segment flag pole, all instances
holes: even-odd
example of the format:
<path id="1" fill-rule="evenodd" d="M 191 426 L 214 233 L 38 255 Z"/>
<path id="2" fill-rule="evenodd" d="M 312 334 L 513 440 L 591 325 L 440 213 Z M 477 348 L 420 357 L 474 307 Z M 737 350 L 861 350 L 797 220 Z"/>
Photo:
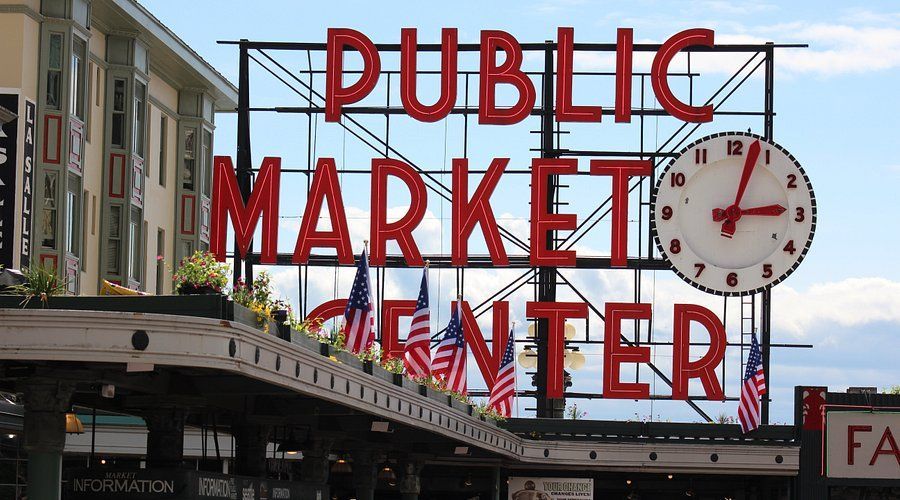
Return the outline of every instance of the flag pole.
<path id="1" fill-rule="evenodd" d="M 516 395 L 517 387 L 517 370 L 515 365 L 516 361 L 515 350 L 515 327 L 516 323 L 514 320 L 512 323 L 511 334 L 513 337 L 514 354 L 513 359 L 514 386 L 513 389 L 513 398 L 515 399 L 516 415 L 517 419 L 519 416 L 519 400 Z"/>

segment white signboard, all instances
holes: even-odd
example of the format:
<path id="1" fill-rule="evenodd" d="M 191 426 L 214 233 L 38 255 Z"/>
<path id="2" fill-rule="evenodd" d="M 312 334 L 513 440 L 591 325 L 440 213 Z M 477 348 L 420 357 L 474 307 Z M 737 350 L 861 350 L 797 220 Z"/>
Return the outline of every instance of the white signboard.
<path id="1" fill-rule="evenodd" d="M 900 413 L 892 412 L 828 411 L 826 415 L 826 476 L 834 478 L 892 479 L 900 479 Z"/>
<path id="2" fill-rule="evenodd" d="M 509 491 L 509 500 L 593 500 L 593 478 L 566 478 L 544 477 L 510 477 L 508 485 Z"/>

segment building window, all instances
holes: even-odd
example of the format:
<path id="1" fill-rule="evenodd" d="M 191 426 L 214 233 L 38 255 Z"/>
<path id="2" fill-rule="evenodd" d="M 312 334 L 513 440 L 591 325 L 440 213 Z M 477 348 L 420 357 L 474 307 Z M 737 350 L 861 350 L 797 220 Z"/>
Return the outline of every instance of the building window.
<path id="1" fill-rule="evenodd" d="M 202 159 L 204 163 L 203 168 L 202 193 L 208 197 L 209 197 L 211 193 L 212 154 L 212 132 L 204 129 L 203 132 L 203 141 L 202 150 L 203 154 Z"/>
<path id="2" fill-rule="evenodd" d="M 196 129 L 187 127 L 184 131 L 184 147 L 183 170 L 182 175 L 183 189 L 193 191 L 195 180 L 195 141 Z"/>
<path id="3" fill-rule="evenodd" d="M 88 202 L 91 198 L 90 192 L 84 189 L 82 198 L 81 241 L 83 250 L 87 248 L 88 234 L 88 227 L 93 214 L 90 211 L 91 207 Z M 87 270 L 86 264 L 87 258 L 80 258 L 80 270 L 83 272 Z M 83 253 L 86 255 L 88 253 L 86 249 Z"/>
<path id="4" fill-rule="evenodd" d="M 51 249 L 56 249 L 57 241 L 57 215 L 58 211 L 57 192 L 58 172 L 47 171 L 44 175 L 43 190 L 43 200 L 41 220 L 41 228 L 42 246 Z"/>
<path id="5" fill-rule="evenodd" d="M 136 82 L 134 94 L 134 110 L 133 136 L 133 152 L 140 157 L 144 158 L 145 129 L 146 97 L 146 85 L 140 82 Z"/>
<path id="6" fill-rule="evenodd" d="M 107 272 L 114 275 L 120 275 L 121 249 L 121 221 L 122 207 L 114 205 L 110 206 L 109 217 L 107 255 Z"/>
<path id="7" fill-rule="evenodd" d="M 129 278 L 135 281 L 141 281 L 141 232 L 142 230 L 140 218 L 140 211 L 134 208 L 131 210 L 131 216 L 129 226 L 128 258 L 129 268 Z"/>
<path id="8" fill-rule="evenodd" d="M 61 33 L 49 33 L 48 70 L 46 88 L 46 106 L 51 109 L 56 110 L 61 110 L 62 81 L 63 59 L 63 43 L 64 35 Z"/>
<path id="9" fill-rule="evenodd" d="M 158 227 L 157 236 L 156 265 L 156 294 L 161 295 L 165 293 L 165 250 L 166 246 L 165 239 L 165 231 Z"/>
<path id="10" fill-rule="evenodd" d="M 84 123 L 85 117 L 85 80 L 86 42 L 77 37 L 73 37 L 72 63 L 71 68 L 70 93 L 70 112 Z"/>
<path id="11" fill-rule="evenodd" d="M 80 255 L 80 248 L 81 202 L 81 190 L 79 186 L 79 180 L 77 176 L 69 173 L 66 194 L 65 233 L 65 249 L 67 253 L 76 257 Z"/>
<path id="12" fill-rule="evenodd" d="M 194 246 L 193 242 L 185 239 L 182 243 L 182 255 L 186 257 L 193 255 L 194 251 Z"/>
<path id="13" fill-rule="evenodd" d="M 125 132 L 125 91 L 126 81 L 123 79 L 114 79 L 113 94 L 112 124 L 111 131 L 111 142 L 114 147 L 120 148 L 124 148 Z"/>
<path id="14" fill-rule="evenodd" d="M 95 71 L 96 69 L 95 83 L 96 81 L 95 90 L 95 106 L 100 108 L 102 100 L 102 95 L 101 91 L 102 87 L 101 82 L 101 70 L 100 66 L 96 66 Z"/>
<path id="15" fill-rule="evenodd" d="M 158 169 L 159 185 L 165 188 L 166 182 L 166 170 L 167 148 L 167 139 L 168 119 L 163 113 L 160 120 L 160 134 L 158 156 Z"/>

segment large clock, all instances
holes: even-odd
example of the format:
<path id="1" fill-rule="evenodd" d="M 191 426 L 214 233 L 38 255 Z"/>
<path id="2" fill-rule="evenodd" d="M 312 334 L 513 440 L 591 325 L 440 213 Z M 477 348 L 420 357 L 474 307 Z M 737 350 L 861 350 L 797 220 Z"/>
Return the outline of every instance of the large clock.
<path id="1" fill-rule="evenodd" d="M 686 147 L 668 164 L 651 196 L 651 225 L 658 248 L 676 273 L 685 281 L 703 291 L 727 296 L 746 295 L 762 291 L 782 281 L 796 269 L 809 249 L 816 225 L 816 204 L 811 184 L 800 164 L 787 150 L 775 143 L 750 133 L 728 132 L 704 137 Z"/>

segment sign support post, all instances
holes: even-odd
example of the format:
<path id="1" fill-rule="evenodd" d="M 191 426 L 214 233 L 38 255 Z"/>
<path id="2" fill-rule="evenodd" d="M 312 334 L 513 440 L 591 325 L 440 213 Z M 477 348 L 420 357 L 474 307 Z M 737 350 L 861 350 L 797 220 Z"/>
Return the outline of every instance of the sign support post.
<path id="1" fill-rule="evenodd" d="M 238 107 L 237 128 L 237 147 L 236 176 L 243 200 L 245 204 L 249 202 L 252 189 L 251 185 L 252 167 L 250 127 L 249 66 L 249 60 L 247 40 L 243 39 L 240 44 L 239 55 Z M 240 253 L 237 243 L 235 241 L 234 258 L 234 283 L 238 282 L 242 275 Z M 246 282 L 251 283 L 253 279 L 253 269 L 251 260 L 248 258 L 244 261 Z M 252 239 L 247 255 L 251 255 L 253 251 L 253 244 Z"/>
<path id="2" fill-rule="evenodd" d="M 765 57 L 765 92 L 764 137 L 768 140 L 773 140 L 774 110 L 774 49 L 773 44 L 769 43 L 766 48 Z M 763 367 L 768 387 L 773 387 L 770 366 L 771 344 L 771 289 L 766 289 L 762 293 L 760 324 L 761 328 L 761 347 L 763 362 Z M 760 425 L 769 425 L 770 396 L 768 392 L 762 398 L 761 402 Z"/>
<path id="3" fill-rule="evenodd" d="M 539 319 L 536 326 L 537 356 L 538 365 L 535 383 L 537 396 L 537 418 L 563 418 L 565 406 L 565 399 L 551 399 L 547 397 L 547 374 L 549 343 L 549 319 Z M 553 140 L 554 114 L 554 69 L 553 41 L 546 41 L 545 64 L 542 81 L 541 124 L 540 132 L 541 142 L 540 154 L 542 158 L 554 158 L 558 156 L 554 148 Z M 556 302 L 556 267 L 539 267 L 537 275 L 538 302 Z M 556 198 L 559 184 L 557 175 L 547 176 L 547 191 L 546 210 L 549 215 L 556 212 Z M 546 232 L 545 247 L 550 250 L 554 250 L 556 246 L 556 230 Z"/>

